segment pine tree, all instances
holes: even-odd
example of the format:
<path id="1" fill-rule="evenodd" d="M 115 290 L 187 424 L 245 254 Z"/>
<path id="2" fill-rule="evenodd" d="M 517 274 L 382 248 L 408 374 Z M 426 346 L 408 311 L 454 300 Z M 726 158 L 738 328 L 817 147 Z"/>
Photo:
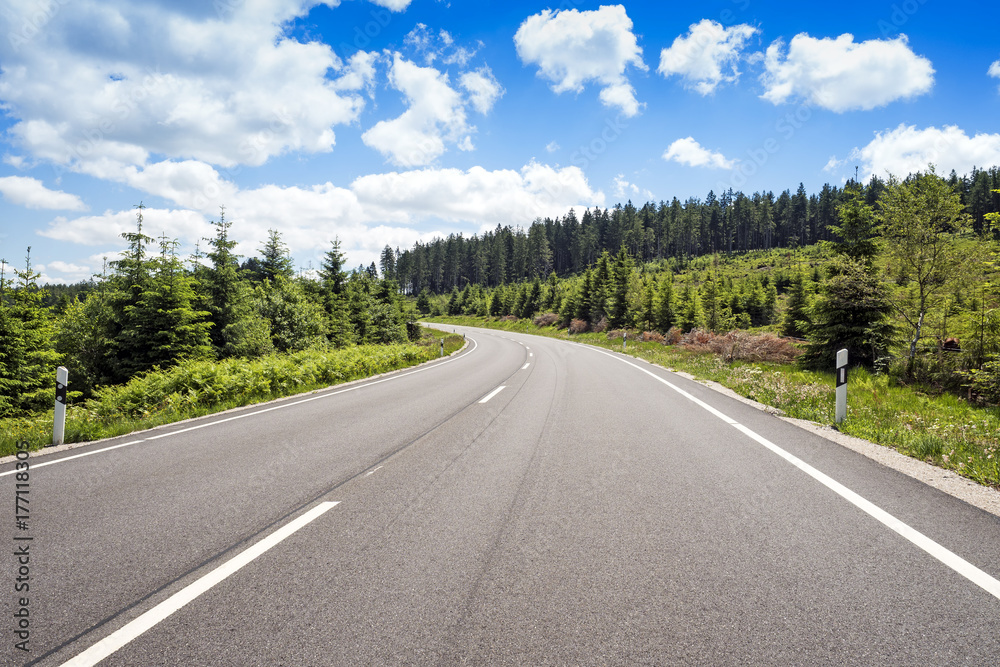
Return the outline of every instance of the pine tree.
<path id="1" fill-rule="evenodd" d="M 51 408 L 54 398 L 55 374 L 61 355 L 53 349 L 52 339 L 54 331 L 50 310 L 43 305 L 46 293 L 37 286 L 38 273 L 32 270 L 29 247 L 24 271 L 14 270 L 19 283 L 15 289 L 9 289 L 4 276 L 5 263 L 0 260 L 0 416 L 14 416 Z"/>
<path id="2" fill-rule="evenodd" d="M 863 262 L 842 258 L 837 264 L 835 274 L 826 283 L 813 309 L 813 323 L 809 332 L 810 346 L 800 359 L 803 366 L 819 370 L 833 369 L 836 353 L 841 349 L 848 349 L 850 364 L 876 370 L 885 358 L 895 336 L 894 328 L 889 318 L 892 308 L 886 286 L 868 270 Z"/>
<path id="3" fill-rule="evenodd" d="M 840 239 L 832 244 L 838 253 L 870 265 L 878 253 L 878 241 L 879 227 L 874 208 L 866 202 L 860 187 L 855 183 L 845 189 L 845 199 L 836 211 L 841 225 L 829 225 L 828 229 Z"/>
<path id="4" fill-rule="evenodd" d="M 781 335 L 798 338 L 804 338 L 807 334 L 811 325 L 811 319 L 809 313 L 809 305 L 804 276 L 800 272 L 792 282 L 789 294 L 787 310 L 782 324 Z"/>
<path id="5" fill-rule="evenodd" d="M 206 239 L 212 249 L 207 255 L 213 264 L 205 273 L 205 285 L 208 298 L 208 307 L 213 325 L 211 333 L 213 347 L 218 357 L 257 357 L 273 352 L 268 324 L 256 311 L 251 287 L 239 273 L 238 256 L 233 252 L 237 244 L 228 234 L 233 222 L 226 220 L 224 207 L 218 221 L 212 221 L 216 233 L 214 237 Z"/>
<path id="6" fill-rule="evenodd" d="M 166 367 L 180 360 L 208 358 L 213 355 L 211 344 L 209 312 L 194 309 L 197 298 L 194 288 L 194 278 L 183 270 L 182 262 L 176 257 L 177 240 L 161 239 L 161 256 L 151 263 L 152 273 L 132 312 L 138 338 L 143 347 L 136 352 L 131 365 L 138 372 L 149 370 L 156 366 Z"/>
<path id="7" fill-rule="evenodd" d="M 673 277 L 669 272 L 661 278 L 658 294 L 658 302 L 656 314 L 656 327 L 659 332 L 666 334 L 676 324 L 676 320 L 673 285 Z"/>
<path id="8" fill-rule="evenodd" d="M 338 348 L 346 347 L 355 343 L 358 338 L 352 323 L 350 301 L 346 293 L 347 277 L 344 267 L 346 258 L 341 251 L 339 238 L 335 238 L 321 265 L 320 274 L 324 295 L 324 307 L 327 314 L 327 333 L 331 344 Z"/>
<path id="9" fill-rule="evenodd" d="M 628 290 L 633 268 L 632 260 L 624 244 L 622 244 L 612 266 L 611 273 L 611 279 L 612 283 L 608 309 L 609 319 L 609 326 L 615 329 L 631 326 L 628 298 Z"/>
<path id="10" fill-rule="evenodd" d="M 268 229 L 268 239 L 263 247 L 258 250 L 261 254 L 258 271 L 260 280 L 269 280 L 273 283 L 279 276 L 290 280 L 294 275 L 294 265 L 287 246 L 281 239 L 280 233 L 273 229 Z"/>

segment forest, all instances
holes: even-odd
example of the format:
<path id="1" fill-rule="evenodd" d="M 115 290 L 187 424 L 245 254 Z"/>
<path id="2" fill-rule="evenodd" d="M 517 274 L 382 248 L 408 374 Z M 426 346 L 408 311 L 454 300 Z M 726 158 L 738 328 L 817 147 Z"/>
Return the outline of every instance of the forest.
<path id="1" fill-rule="evenodd" d="M 151 372 L 202 360 L 254 359 L 306 350 L 339 350 L 357 345 L 401 343 L 418 337 L 417 313 L 529 318 L 547 314 L 548 321 L 576 332 L 630 329 L 669 335 L 699 329 L 720 332 L 739 329 L 772 331 L 804 342 L 803 364 L 823 367 L 838 347 L 849 347 L 855 365 L 988 402 L 1000 402 L 1000 280 L 997 266 L 1000 229 L 1000 168 L 944 178 L 934 172 L 825 187 L 809 196 L 802 185 L 793 193 L 711 193 L 704 199 L 590 210 L 532 222 L 526 229 L 508 226 L 470 237 L 454 235 L 401 251 L 385 247 L 379 263 L 349 271 L 336 237 L 317 272 L 297 274 L 279 230 L 272 230 L 252 258 L 239 255 L 223 209 L 204 248 L 182 261 L 176 240 L 143 234 L 143 205 L 136 206 L 136 231 L 123 234 L 126 252 L 84 284 L 39 286 L 29 255 L 18 268 L 0 261 L 0 417 L 17 417 L 51 409 L 56 365 L 69 367 L 73 399 L 83 399 Z"/>
<path id="2" fill-rule="evenodd" d="M 575 332 L 633 329 L 668 335 L 701 329 L 720 333 L 734 329 L 769 330 L 804 342 L 803 366 L 827 369 L 837 349 L 849 348 L 853 365 L 982 401 L 1000 402 L 1000 277 L 997 259 L 1000 234 L 1000 170 L 995 168 L 965 177 L 941 178 L 933 171 L 861 184 L 849 181 L 842 190 L 828 186 L 818 195 L 783 193 L 776 201 L 770 194 L 709 196 L 702 202 L 616 206 L 612 211 L 586 211 L 579 221 L 572 210 L 563 219 L 536 220 L 527 230 L 503 228 L 479 237 L 439 239 L 401 253 L 383 252 L 383 266 L 411 293 L 417 293 L 417 307 L 424 313 L 526 318 L 549 312 L 548 321 Z"/>
<path id="3" fill-rule="evenodd" d="M 93 280 L 81 285 L 39 287 L 29 254 L 22 269 L 0 262 L 0 417 L 17 417 L 52 408 L 56 365 L 68 367 L 73 399 L 90 398 L 98 388 L 123 384 L 150 371 L 202 360 L 250 359 L 310 349 L 339 349 L 361 344 L 402 343 L 420 334 L 415 327 L 408 328 L 410 308 L 393 280 L 379 278 L 375 269 L 350 272 L 344 269 L 345 257 L 335 237 L 315 278 L 298 275 L 279 231 L 271 230 L 258 255 L 242 262 L 230 233 L 232 223 L 222 210 L 204 254 L 198 251 L 186 263 L 177 256 L 178 241 L 164 237 L 155 240 L 143 233 L 143 205 L 137 206 L 136 231 L 123 234 L 128 249 Z"/>

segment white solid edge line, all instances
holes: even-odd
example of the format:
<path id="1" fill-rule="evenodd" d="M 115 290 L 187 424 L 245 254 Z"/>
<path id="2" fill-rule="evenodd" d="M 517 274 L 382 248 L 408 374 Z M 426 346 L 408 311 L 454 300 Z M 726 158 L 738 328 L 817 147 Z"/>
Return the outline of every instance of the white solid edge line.
<path id="1" fill-rule="evenodd" d="M 475 350 L 479 346 L 475 340 L 470 338 L 473 345 L 465 354 L 415 369 L 378 380 L 334 391 L 252 412 L 245 413 L 199 425 L 150 437 L 44 462 L 30 464 L 30 469 L 34 469 L 141 443 L 181 434 L 233 421 L 330 397 L 408 376 L 450 363 L 466 356 Z M 14 474 L 20 471 L 16 469 L 0 473 L 0 477 Z"/>
<path id="2" fill-rule="evenodd" d="M 44 461 L 40 463 L 34 463 L 30 464 L 30 469 L 33 470 L 37 468 L 46 466 L 99 453 L 104 452 L 145 442 L 146 440 L 142 439 L 111 446 L 83 453 L 49 461 Z M 0 473 L 0 477 L 14 474 L 20 470 L 15 469 L 7 472 Z"/>
<path id="3" fill-rule="evenodd" d="M 247 549 L 138 617 L 107 637 L 63 664 L 62 667 L 89 667 L 95 665 L 162 621 L 193 600 L 230 576 L 338 504 L 338 502 L 324 502 Z"/>
<path id="4" fill-rule="evenodd" d="M 531 366 L 530 362 L 527 362 L 521 369 L 521 370 L 525 370 Z"/>
<path id="5" fill-rule="evenodd" d="M 781 457 L 918 547 L 1000 600 L 1000 581 L 895 517 L 858 494 L 760 435 L 668 381 L 652 372 L 606 351 L 588 346 L 592 350 L 615 359 L 644 373 L 664 384 Z"/>
<path id="6" fill-rule="evenodd" d="M 487 395 L 478 402 L 481 404 L 485 404 L 497 395 L 507 387 L 505 386 L 500 386 L 494 390 Z"/>

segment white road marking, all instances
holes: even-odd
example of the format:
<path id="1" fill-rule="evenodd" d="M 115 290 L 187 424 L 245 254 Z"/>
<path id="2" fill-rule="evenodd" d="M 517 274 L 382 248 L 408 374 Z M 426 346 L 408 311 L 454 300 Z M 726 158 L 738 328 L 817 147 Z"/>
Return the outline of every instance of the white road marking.
<path id="1" fill-rule="evenodd" d="M 1000 581 L 975 566 L 828 476 L 750 429 L 656 374 L 618 356 L 590 346 L 594 351 L 613 358 L 646 374 L 664 384 L 781 457 L 918 547 L 1000 600 Z"/>
<path id="2" fill-rule="evenodd" d="M 485 404 L 497 395 L 507 387 L 505 386 L 500 386 L 494 390 L 487 395 L 478 402 L 481 404 Z"/>
<path id="3" fill-rule="evenodd" d="M 54 464 L 99 453 L 138 444 L 147 440 L 138 440 L 111 446 L 51 461 L 46 461 L 39 463 L 30 463 L 30 469 L 34 469 Z M 13 474 L 19 471 L 15 470 L 0 473 L 0 477 Z"/>
<path id="4" fill-rule="evenodd" d="M 450 363 L 466 356 L 477 348 L 478 344 L 474 339 L 470 339 L 474 346 L 459 357 L 454 357 L 407 372 L 397 374 L 374 381 L 356 385 L 351 387 L 318 395 L 308 398 L 278 405 L 252 412 L 242 413 L 234 416 L 187 428 L 146 438 L 86 452 L 45 462 L 30 464 L 31 469 L 47 466 L 145 442 L 181 434 L 290 407 L 334 396 L 402 378 Z M 15 474 L 17 469 L 0 473 L 0 477 Z M 45 454 L 44 450 L 38 454 Z"/>
<path id="5" fill-rule="evenodd" d="M 366 473 L 366 477 L 374 474 L 379 470 L 383 468 L 381 465 Z"/>
<path id="6" fill-rule="evenodd" d="M 338 502 L 324 502 L 242 552 L 214 570 L 208 573 L 110 635 L 63 664 L 62 667 L 92 667 L 162 621 L 178 610 L 233 574 L 338 504 Z"/>
<path id="7" fill-rule="evenodd" d="M 530 362 L 528 362 L 520 369 L 522 370 L 526 370 L 531 365 Z"/>

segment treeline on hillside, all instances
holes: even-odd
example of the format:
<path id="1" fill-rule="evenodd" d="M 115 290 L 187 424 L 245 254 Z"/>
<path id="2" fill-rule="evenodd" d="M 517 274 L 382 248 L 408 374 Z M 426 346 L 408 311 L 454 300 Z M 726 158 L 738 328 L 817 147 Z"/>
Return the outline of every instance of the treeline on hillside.
<path id="1" fill-rule="evenodd" d="M 396 280 L 407 294 L 418 295 L 425 289 L 440 295 L 469 284 L 488 288 L 546 277 L 552 272 L 562 277 L 580 273 L 596 264 L 605 250 L 613 255 L 622 247 L 638 262 L 673 259 L 680 268 L 691 258 L 707 254 L 801 247 L 836 238 L 830 228 L 839 224 L 837 212 L 847 198 L 847 190 L 860 189 L 868 206 L 877 206 L 887 182 L 874 176 L 865 187 L 850 181 L 843 189 L 828 185 L 810 196 L 801 183 L 795 192 L 745 194 L 729 190 L 719 195 L 711 191 L 704 200 L 693 198 L 634 206 L 631 202 L 608 209 L 585 210 L 581 216 L 571 209 L 563 218 L 536 220 L 526 228 L 499 225 L 495 230 L 473 236 L 452 235 L 402 251 L 384 248 L 381 260 L 383 274 Z M 988 214 L 1000 212 L 1000 168 L 995 167 L 960 178 L 954 171 L 945 181 L 960 199 L 976 233 L 984 231 Z"/>
<path id="2" fill-rule="evenodd" d="M 21 415 L 52 407 L 55 368 L 59 363 L 69 367 L 71 387 L 87 396 L 98 386 L 115 385 L 157 367 L 164 368 L 188 360 L 260 357 L 275 352 L 290 352 L 309 348 L 344 347 L 359 343 L 394 343 L 408 340 L 408 308 L 394 280 L 380 279 L 375 269 L 348 273 L 344 268 L 345 258 L 336 239 L 325 256 L 317 280 L 295 275 L 290 255 L 278 232 L 272 229 L 258 256 L 240 264 L 225 212 L 213 224 L 215 233 L 204 256 L 198 251 L 186 265 L 176 254 L 178 242 L 164 237 L 156 241 L 143 233 L 143 205 L 138 206 L 136 231 L 123 234 L 129 248 L 85 289 L 64 290 L 58 310 L 45 305 L 51 295 L 39 287 L 29 259 L 8 278 L 8 264 L 0 264 L 0 417 Z"/>
<path id="3" fill-rule="evenodd" d="M 831 240 L 814 247 L 809 262 L 784 261 L 804 252 L 800 250 L 757 251 L 721 258 L 715 255 L 685 261 L 683 270 L 674 258 L 645 263 L 623 242 L 614 254 L 603 250 L 595 263 L 576 276 L 561 278 L 556 274 L 493 287 L 474 284 L 453 288 L 446 299 L 423 291 L 416 300 L 419 310 L 485 316 L 530 318 L 542 313 L 554 314 L 547 320 L 577 332 L 627 328 L 666 333 L 702 328 L 714 331 L 767 326 L 786 335 L 810 340 L 803 364 L 828 369 L 837 349 L 848 348 L 854 365 L 895 372 L 900 377 L 954 390 L 968 388 L 989 400 L 1000 401 L 1000 254 L 995 232 L 1000 230 L 1000 213 L 987 212 L 979 228 L 953 184 L 931 172 L 878 184 L 879 196 L 872 201 L 870 188 L 851 183 L 844 191 L 827 232 Z M 743 261 L 742 271 L 731 269 Z"/>

